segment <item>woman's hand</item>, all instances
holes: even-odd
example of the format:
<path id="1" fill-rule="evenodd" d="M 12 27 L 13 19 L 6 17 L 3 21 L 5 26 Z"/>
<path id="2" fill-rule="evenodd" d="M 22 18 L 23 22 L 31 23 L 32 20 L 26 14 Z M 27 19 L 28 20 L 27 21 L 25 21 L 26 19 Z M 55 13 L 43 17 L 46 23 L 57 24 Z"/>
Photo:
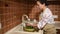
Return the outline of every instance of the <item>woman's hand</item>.
<path id="1" fill-rule="evenodd" d="M 29 23 L 26 23 L 26 26 L 33 26 Z"/>
<path id="2" fill-rule="evenodd" d="M 37 23 L 31 24 L 30 23 L 26 23 L 26 26 L 30 26 L 37 27 Z"/>
<path id="3" fill-rule="evenodd" d="M 31 26 L 36 27 L 37 27 L 37 23 L 35 23 Z"/>

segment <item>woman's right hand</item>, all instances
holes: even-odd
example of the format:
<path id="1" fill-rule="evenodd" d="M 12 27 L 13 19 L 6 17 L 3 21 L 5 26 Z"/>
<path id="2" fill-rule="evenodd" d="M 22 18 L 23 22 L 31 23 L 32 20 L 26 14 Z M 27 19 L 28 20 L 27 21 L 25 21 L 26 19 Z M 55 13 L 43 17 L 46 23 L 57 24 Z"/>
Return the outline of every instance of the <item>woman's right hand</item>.
<path id="1" fill-rule="evenodd" d="M 26 23 L 26 26 L 33 26 L 29 23 Z"/>

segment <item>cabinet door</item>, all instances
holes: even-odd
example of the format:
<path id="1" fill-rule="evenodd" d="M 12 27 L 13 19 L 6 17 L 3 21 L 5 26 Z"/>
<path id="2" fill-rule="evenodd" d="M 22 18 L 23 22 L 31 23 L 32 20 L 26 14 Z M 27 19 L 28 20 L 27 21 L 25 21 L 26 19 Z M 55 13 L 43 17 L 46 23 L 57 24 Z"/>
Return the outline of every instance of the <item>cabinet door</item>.
<path id="1" fill-rule="evenodd" d="M 57 29 L 57 34 L 60 34 L 60 29 Z"/>

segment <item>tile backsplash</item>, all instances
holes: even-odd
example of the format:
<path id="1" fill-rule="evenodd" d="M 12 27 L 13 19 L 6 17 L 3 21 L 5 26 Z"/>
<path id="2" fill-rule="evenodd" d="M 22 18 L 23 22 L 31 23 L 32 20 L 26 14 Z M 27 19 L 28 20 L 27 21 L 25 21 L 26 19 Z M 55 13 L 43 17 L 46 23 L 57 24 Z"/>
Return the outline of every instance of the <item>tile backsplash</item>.
<path id="1" fill-rule="evenodd" d="M 60 21 L 60 17 L 59 19 L 60 15 L 60 5 L 49 5 L 48 7 L 50 8 L 53 14 L 53 15 L 57 15 L 59 17 L 54 19 L 56 20 L 54 21 Z"/>
<path id="2" fill-rule="evenodd" d="M 22 7 L 21 5 L 23 4 L 18 5 L 20 4 L 18 3 L 12 2 L 1 2 L 4 4 L 0 4 L 3 6 L 0 6 L 0 8 L 1 12 L 0 10 L 1 14 L 0 12 L 1 17 L 1 21 L 2 25 L 1 23 L 2 27 L 2 33 L 5 33 L 6 32 L 17 25 L 21 23 L 21 17 L 23 13 L 21 12 L 22 10 L 21 6 Z M 5 3 L 8 5 L 9 6 L 5 6 Z M 21 9 L 20 10 L 20 8 L 21 8 Z M 1 9 L 2 9 L 2 10 L 1 11 Z"/>

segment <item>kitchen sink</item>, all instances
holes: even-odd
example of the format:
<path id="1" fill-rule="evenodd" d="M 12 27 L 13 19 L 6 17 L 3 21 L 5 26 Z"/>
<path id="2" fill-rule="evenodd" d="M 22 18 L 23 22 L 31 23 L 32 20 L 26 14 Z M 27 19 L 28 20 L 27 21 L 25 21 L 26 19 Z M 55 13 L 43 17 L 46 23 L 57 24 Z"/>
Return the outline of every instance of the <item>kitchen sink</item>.
<path id="1" fill-rule="evenodd" d="M 4 34 L 43 34 L 43 30 L 39 30 L 39 32 L 29 32 L 23 31 L 23 28 L 21 24 L 13 28 Z"/>
<path id="2" fill-rule="evenodd" d="M 23 31 L 23 26 L 20 24 L 18 25 L 7 32 L 4 34 L 43 34 L 43 30 L 39 30 L 39 32 L 27 32 Z M 55 21 L 55 24 L 54 24 L 56 28 L 56 29 L 60 29 L 60 22 L 59 21 Z"/>
<path id="3" fill-rule="evenodd" d="M 23 31 L 23 26 L 20 24 L 18 25 L 7 32 L 4 34 L 43 34 L 43 30 L 39 30 L 39 32 L 27 32 Z M 58 21 L 56 21 L 54 25 L 55 25 L 56 29 L 60 29 L 60 22 Z"/>

